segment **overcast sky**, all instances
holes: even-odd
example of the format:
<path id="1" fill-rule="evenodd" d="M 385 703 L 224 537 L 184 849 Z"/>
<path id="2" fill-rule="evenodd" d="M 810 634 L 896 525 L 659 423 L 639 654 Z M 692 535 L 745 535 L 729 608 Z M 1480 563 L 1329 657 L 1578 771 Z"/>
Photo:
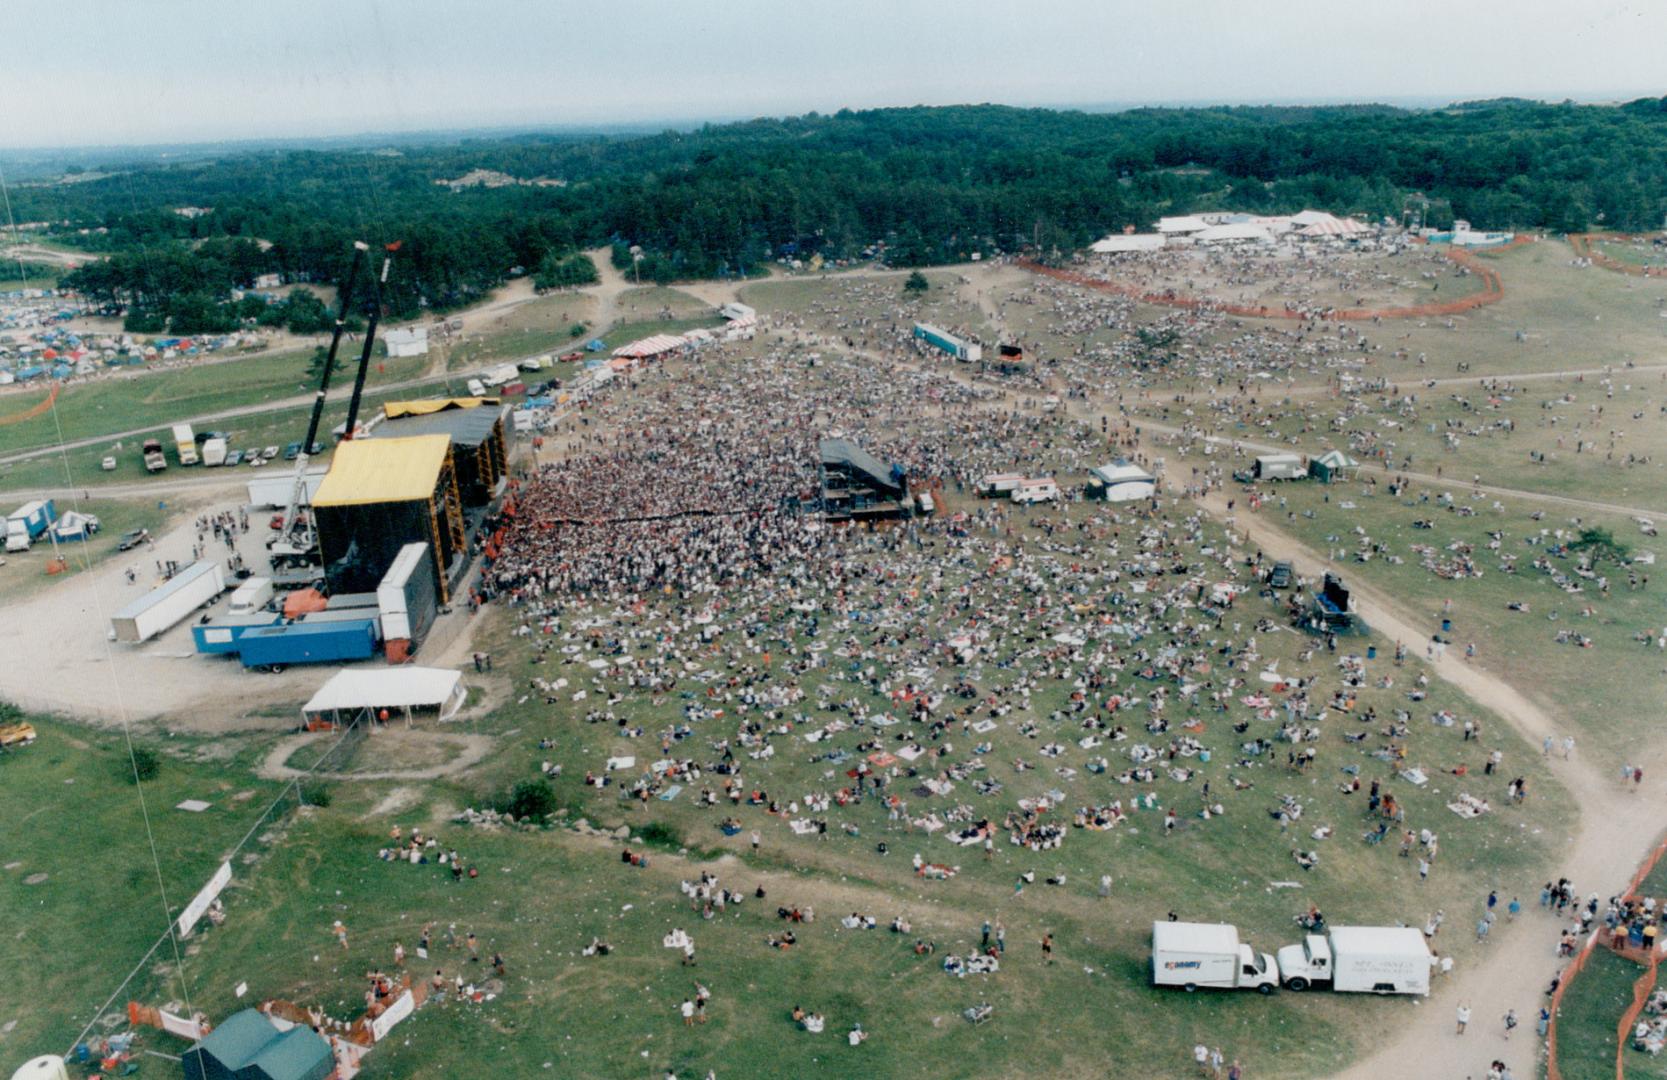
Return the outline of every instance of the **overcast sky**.
<path id="1" fill-rule="evenodd" d="M 11 0 L 0 67 L 0 146 L 46 146 L 341 134 L 470 126 L 587 124 L 788 114 L 849 107 L 976 102 L 1094 106 L 1140 103 L 1453 100 L 1507 95 L 1596 101 L 1667 93 L 1667 1 L 1641 0 L 828 0 L 277 0 Z"/>

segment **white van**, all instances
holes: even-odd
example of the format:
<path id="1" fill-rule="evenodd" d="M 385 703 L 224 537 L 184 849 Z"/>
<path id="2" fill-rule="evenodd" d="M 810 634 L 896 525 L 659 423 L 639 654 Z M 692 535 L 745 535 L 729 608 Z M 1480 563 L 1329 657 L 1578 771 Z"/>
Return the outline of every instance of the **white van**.
<path id="1" fill-rule="evenodd" d="M 466 386 L 470 395 L 474 397 L 485 397 L 487 392 L 486 388 L 480 380 L 471 378 L 467 381 Z"/>
<path id="2" fill-rule="evenodd" d="M 1025 479 L 1011 491 L 1010 498 L 1016 504 L 1032 504 L 1041 502 L 1058 501 L 1061 497 L 1061 493 L 1055 481 L 1051 478 Z"/>

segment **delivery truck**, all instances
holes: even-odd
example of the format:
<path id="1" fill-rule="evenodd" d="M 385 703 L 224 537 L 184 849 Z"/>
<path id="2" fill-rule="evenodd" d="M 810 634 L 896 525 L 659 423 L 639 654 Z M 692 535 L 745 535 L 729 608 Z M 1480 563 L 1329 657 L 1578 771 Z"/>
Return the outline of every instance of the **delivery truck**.
<path id="1" fill-rule="evenodd" d="M 190 424 L 174 424 L 171 429 L 179 462 L 182 466 L 196 465 L 199 461 L 199 455 L 194 430 Z"/>
<path id="2" fill-rule="evenodd" d="M 247 615 L 261 611 L 274 596 L 274 587 L 271 577 L 255 576 L 246 579 L 233 591 L 230 599 L 228 613 L 232 615 Z"/>
<path id="3" fill-rule="evenodd" d="M 211 467 L 220 466 L 225 463 L 228 452 L 228 445 L 225 437 L 212 437 L 203 442 L 201 454 L 204 467 Z"/>
<path id="4" fill-rule="evenodd" d="M 1430 988 L 1431 954 L 1421 929 L 1409 927 L 1332 927 L 1323 934 L 1308 934 L 1301 943 L 1280 948 L 1276 957 L 1283 986 L 1294 991 L 1327 987 L 1340 992 L 1428 995 Z"/>
<path id="5" fill-rule="evenodd" d="M 23 505 L 7 517 L 6 526 L 5 549 L 9 552 L 27 551 L 35 540 L 44 535 L 56 519 L 55 505 L 52 499 L 32 501 Z"/>
<path id="6" fill-rule="evenodd" d="M 242 635 L 238 643 L 240 659 L 244 667 L 274 672 L 281 671 L 293 664 L 337 662 L 369 658 L 374 652 L 376 638 L 373 619 L 363 618 L 341 621 L 314 621 L 315 615 L 290 624 L 253 629 Z"/>
<path id="7" fill-rule="evenodd" d="M 115 614 L 110 622 L 115 640 L 128 643 L 142 643 L 170 628 L 193 612 L 214 602 L 226 590 L 222 567 L 218 561 L 199 561 L 188 566 L 162 585 L 138 598 Z"/>
<path id="8" fill-rule="evenodd" d="M 1179 986 L 1190 993 L 1200 988 L 1255 989 L 1264 994 L 1271 993 L 1279 984 L 1280 972 L 1272 955 L 1256 952 L 1240 941 L 1237 929 L 1233 925 L 1178 922 L 1154 922 L 1152 941 L 1152 981 L 1155 986 Z"/>

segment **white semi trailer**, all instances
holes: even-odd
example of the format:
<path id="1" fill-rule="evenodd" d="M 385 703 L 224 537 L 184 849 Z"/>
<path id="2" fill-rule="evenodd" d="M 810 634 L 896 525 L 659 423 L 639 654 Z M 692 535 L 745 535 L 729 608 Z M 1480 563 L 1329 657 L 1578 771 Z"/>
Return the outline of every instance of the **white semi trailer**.
<path id="1" fill-rule="evenodd" d="M 225 591 L 225 582 L 221 564 L 216 561 L 200 561 L 190 565 L 162 585 L 138 598 L 115 614 L 110 621 L 115 640 L 128 643 L 141 643 L 165 631 L 198 609 L 209 605 Z"/>

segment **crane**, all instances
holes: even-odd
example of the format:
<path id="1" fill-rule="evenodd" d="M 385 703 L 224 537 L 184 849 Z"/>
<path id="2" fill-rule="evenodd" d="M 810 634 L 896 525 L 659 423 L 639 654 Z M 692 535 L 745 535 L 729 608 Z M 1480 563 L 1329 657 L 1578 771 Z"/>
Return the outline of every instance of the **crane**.
<path id="1" fill-rule="evenodd" d="M 340 288 L 338 311 L 301 451 L 296 460 L 294 478 L 279 537 L 269 547 L 274 559 L 302 560 L 310 558 L 317 550 L 317 538 L 311 515 L 303 516 L 298 512 L 306 494 L 306 470 L 316 441 L 332 373 L 351 306 L 353 290 L 370 247 L 362 241 L 355 241 L 353 261 Z M 386 253 L 380 275 L 372 279 L 374 302 L 360 356 L 344 438 L 351 439 L 355 431 L 357 414 L 382 307 L 382 287 L 388 277 L 392 253 L 400 248 L 400 241 L 385 246 Z"/>

